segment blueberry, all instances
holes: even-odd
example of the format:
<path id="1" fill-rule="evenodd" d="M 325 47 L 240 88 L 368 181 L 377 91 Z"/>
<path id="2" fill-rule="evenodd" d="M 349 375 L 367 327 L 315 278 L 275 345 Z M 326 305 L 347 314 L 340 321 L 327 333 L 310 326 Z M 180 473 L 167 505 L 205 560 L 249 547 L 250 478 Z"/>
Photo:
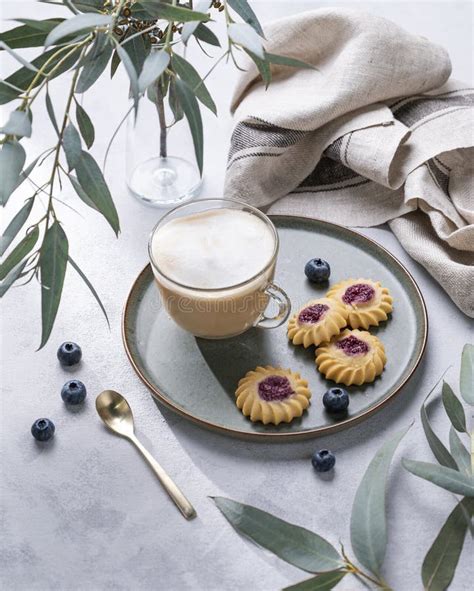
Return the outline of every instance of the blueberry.
<path id="1" fill-rule="evenodd" d="M 329 279 L 331 270 L 329 264 L 324 260 L 319 258 L 315 258 L 310 260 L 306 263 L 304 271 L 307 278 L 311 281 L 315 283 L 324 283 Z"/>
<path id="2" fill-rule="evenodd" d="M 72 380 L 65 383 L 61 390 L 61 396 L 64 402 L 68 404 L 76 405 L 81 403 L 85 400 L 87 392 L 85 385 L 81 381 L 77 380 Z"/>
<path id="3" fill-rule="evenodd" d="M 323 396 L 323 403 L 328 412 L 336 413 L 346 411 L 349 405 L 349 396 L 346 390 L 342 388 L 338 387 L 328 389 Z"/>
<path id="4" fill-rule="evenodd" d="M 49 419 L 45 418 L 41 418 L 36 420 L 33 424 L 31 428 L 31 432 L 33 436 L 36 440 L 44 442 L 49 440 L 53 437 L 55 430 L 55 426 L 53 422 Z"/>
<path id="5" fill-rule="evenodd" d="M 326 472 L 330 470 L 335 466 L 336 460 L 335 455 L 331 451 L 327 450 L 320 450 L 319 452 L 315 452 L 312 457 L 312 464 L 314 468 L 317 472 Z"/>
<path id="6" fill-rule="evenodd" d="M 73 342 L 63 342 L 57 352 L 57 356 L 60 363 L 64 366 L 69 366 L 76 365 L 81 359 L 82 355 L 82 351 L 79 345 Z"/>

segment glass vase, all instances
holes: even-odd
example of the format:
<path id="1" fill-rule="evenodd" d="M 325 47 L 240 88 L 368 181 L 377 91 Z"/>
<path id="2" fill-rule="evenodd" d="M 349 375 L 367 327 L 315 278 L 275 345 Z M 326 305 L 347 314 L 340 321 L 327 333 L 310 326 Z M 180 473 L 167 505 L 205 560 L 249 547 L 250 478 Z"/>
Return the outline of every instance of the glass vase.
<path id="1" fill-rule="evenodd" d="M 131 110 L 127 122 L 126 165 L 126 176 L 128 188 L 134 196 L 145 204 L 157 207 L 168 208 L 190 201 L 199 194 L 202 181 L 195 159 L 192 137 L 185 117 L 176 122 L 167 100 L 162 97 L 157 86 L 158 92 L 149 92 L 140 100 L 137 115 Z"/>

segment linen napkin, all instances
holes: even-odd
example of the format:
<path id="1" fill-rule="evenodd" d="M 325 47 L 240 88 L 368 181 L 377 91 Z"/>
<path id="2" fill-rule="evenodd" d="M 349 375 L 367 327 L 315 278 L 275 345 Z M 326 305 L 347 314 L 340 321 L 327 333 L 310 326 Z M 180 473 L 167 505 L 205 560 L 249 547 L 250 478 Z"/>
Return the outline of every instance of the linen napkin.
<path id="1" fill-rule="evenodd" d="M 226 176 L 225 193 L 227 197 L 243 200 L 269 212 L 314 216 L 348 226 L 372 226 L 387 222 L 405 250 L 433 276 L 466 315 L 474 318 L 474 88 L 448 79 L 451 71 L 450 59 L 445 50 L 424 38 L 407 32 L 386 19 L 347 9 L 321 9 L 302 13 L 274 22 L 266 27 L 266 51 L 305 61 L 318 69 L 296 69 L 273 64 L 271 85 L 266 90 L 252 61 L 246 62 L 235 91 L 231 107 L 235 117 Z"/>

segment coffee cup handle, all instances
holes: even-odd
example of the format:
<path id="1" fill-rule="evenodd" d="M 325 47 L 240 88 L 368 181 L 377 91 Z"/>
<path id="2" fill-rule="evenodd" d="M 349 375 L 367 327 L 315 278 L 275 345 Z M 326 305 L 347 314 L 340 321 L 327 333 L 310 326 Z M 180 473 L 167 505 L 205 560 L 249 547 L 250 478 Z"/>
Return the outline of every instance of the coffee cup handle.
<path id="1" fill-rule="evenodd" d="M 269 283 L 264 291 L 272 300 L 276 302 L 278 309 L 277 314 L 271 317 L 266 315 L 264 311 L 259 319 L 254 326 L 261 328 L 269 329 L 278 327 L 286 321 L 289 315 L 291 308 L 291 303 L 287 295 L 283 290 L 273 283 Z"/>

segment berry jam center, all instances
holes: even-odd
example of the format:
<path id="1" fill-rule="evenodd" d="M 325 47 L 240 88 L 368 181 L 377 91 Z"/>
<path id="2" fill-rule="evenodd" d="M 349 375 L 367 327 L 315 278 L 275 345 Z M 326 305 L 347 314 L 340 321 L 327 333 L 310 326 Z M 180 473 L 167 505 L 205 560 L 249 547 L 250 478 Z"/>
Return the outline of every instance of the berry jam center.
<path id="1" fill-rule="evenodd" d="M 287 399 L 295 393 L 287 377 L 272 375 L 259 382 L 258 387 L 258 393 L 260 398 L 267 402 L 280 401 Z"/>
<path id="2" fill-rule="evenodd" d="M 324 315 L 329 309 L 328 305 L 318 303 L 303 309 L 298 316 L 298 321 L 301 323 L 315 324 L 315 323 L 319 322 Z"/>
<path id="3" fill-rule="evenodd" d="M 375 291 L 373 287 L 367 284 L 354 284 L 347 288 L 342 298 L 343 302 L 347 304 L 358 303 L 366 303 L 372 300 L 375 295 Z"/>
<path id="4" fill-rule="evenodd" d="M 350 356 L 354 356 L 363 355 L 369 352 L 369 345 L 363 340 L 359 339 L 352 335 L 351 335 L 335 343 L 337 348 L 341 349 L 346 355 Z"/>

